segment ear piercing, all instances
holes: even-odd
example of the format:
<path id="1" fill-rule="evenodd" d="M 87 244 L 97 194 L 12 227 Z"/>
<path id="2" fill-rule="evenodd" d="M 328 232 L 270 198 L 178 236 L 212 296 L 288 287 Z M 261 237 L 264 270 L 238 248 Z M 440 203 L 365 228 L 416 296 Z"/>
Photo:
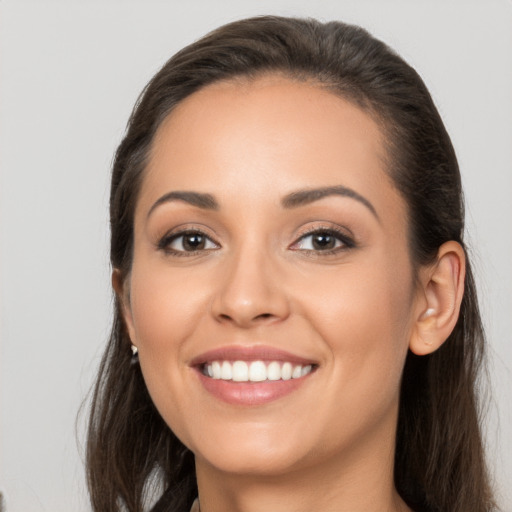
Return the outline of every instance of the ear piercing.
<path id="1" fill-rule="evenodd" d="M 435 313 L 435 309 L 433 308 L 428 308 L 423 314 L 423 318 L 427 318 L 431 316 Z"/>
<path id="2" fill-rule="evenodd" d="M 132 355 L 130 364 L 132 365 L 137 364 L 139 359 L 138 356 L 138 348 L 134 345 L 132 343 L 131 347 Z"/>

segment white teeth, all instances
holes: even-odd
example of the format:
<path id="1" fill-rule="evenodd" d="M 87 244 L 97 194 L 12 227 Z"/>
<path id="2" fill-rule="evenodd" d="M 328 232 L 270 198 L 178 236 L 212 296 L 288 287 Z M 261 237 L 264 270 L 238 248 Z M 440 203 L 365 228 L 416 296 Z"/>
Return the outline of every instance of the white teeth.
<path id="1" fill-rule="evenodd" d="M 292 374 L 292 378 L 294 378 L 295 379 L 300 377 L 301 375 L 302 367 L 300 366 L 295 366 L 293 369 Z"/>
<path id="2" fill-rule="evenodd" d="M 232 378 L 232 367 L 230 363 L 226 361 L 225 360 L 222 364 L 221 369 L 221 374 L 220 378 L 223 380 L 231 380 Z"/>
<path id="3" fill-rule="evenodd" d="M 262 361 L 254 361 L 250 363 L 249 370 L 249 380 L 252 382 L 259 382 L 267 380 L 267 371 L 265 363 Z"/>
<path id="4" fill-rule="evenodd" d="M 308 374 L 312 371 L 312 365 L 307 365 L 303 367 L 302 366 L 301 372 L 301 376 L 304 376 Z"/>
<path id="5" fill-rule="evenodd" d="M 292 376 L 292 367 L 291 363 L 287 362 L 285 363 L 284 363 L 281 369 L 281 376 L 282 380 L 290 380 Z"/>
<path id="6" fill-rule="evenodd" d="M 248 362 L 239 360 L 234 362 L 224 361 L 215 361 L 205 364 L 203 371 L 205 375 L 214 379 L 218 379 L 237 382 L 255 382 L 285 380 L 295 379 L 303 377 L 310 373 L 313 369 L 313 365 L 293 365 L 289 362 L 281 363 L 277 361 L 273 361 L 266 363 L 263 361 L 256 361 Z"/>
<path id="7" fill-rule="evenodd" d="M 267 370 L 267 379 L 271 381 L 281 380 L 281 367 L 279 363 L 275 361 L 273 361 L 268 365 Z"/>
<path id="8" fill-rule="evenodd" d="M 216 361 L 211 364 L 212 368 L 213 378 L 216 379 L 220 379 L 221 377 L 221 367 L 219 362 Z"/>
<path id="9" fill-rule="evenodd" d="M 232 366 L 232 380 L 236 382 L 247 382 L 249 379 L 249 369 L 247 363 L 244 361 L 235 361 Z"/>

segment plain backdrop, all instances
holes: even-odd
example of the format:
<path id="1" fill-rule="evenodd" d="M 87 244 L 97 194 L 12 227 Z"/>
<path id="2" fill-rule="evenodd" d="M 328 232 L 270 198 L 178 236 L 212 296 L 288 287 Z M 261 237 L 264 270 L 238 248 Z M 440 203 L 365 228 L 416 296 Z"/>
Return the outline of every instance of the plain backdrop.
<path id="1" fill-rule="evenodd" d="M 400 52 L 423 76 L 447 125 L 459 158 L 468 206 L 468 232 L 490 346 L 493 401 L 489 401 L 488 454 L 505 511 L 512 511 L 512 113 L 512 2 L 504 0 L 458 1 L 241 0 L 133 1 L 0 1 L 0 285 L 0 488 L 5 495 L 7 512 L 88 512 L 83 465 L 84 415 L 76 416 L 89 390 L 109 331 L 111 304 L 107 209 L 110 163 L 135 100 L 146 82 L 175 51 L 225 22 L 252 15 L 269 13 L 343 20 L 362 25 Z"/>

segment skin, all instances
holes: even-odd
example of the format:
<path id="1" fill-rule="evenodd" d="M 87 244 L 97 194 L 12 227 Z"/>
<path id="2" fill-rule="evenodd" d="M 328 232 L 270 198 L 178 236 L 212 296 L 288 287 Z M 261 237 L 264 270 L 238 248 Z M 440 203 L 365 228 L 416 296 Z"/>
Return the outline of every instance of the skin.
<path id="1" fill-rule="evenodd" d="M 237 81 L 213 84 L 186 98 L 159 127 L 136 207 L 134 257 L 130 275 L 123 284 L 115 273 L 114 285 L 123 298 L 125 318 L 132 342 L 138 347 L 141 367 L 152 399 L 168 425 L 195 454 L 201 512 L 305 511 L 358 512 L 409 510 L 396 493 L 393 482 L 393 457 L 401 374 L 408 348 L 418 353 L 431 353 L 446 339 L 456 320 L 462 292 L 464 257 L 457 243 L 444 244 L 436 263 L 415 273 L 408 251 L 406 204 L 386 174 L 384 140 L 377 124 L 358 107 L 311 84 L 271 76 L 248 82 Z M 216 399 L 204 389 L 190 361 L 199 354 L 225 345 L 256 346 L 263 343 L 314 361 L 319 366 L 296 391 L 271 403 L 255 406 L 231 405 Z M 298 190 L 334 186 L 349 187 L 368 202 L 335 194 L 292 208 L 283 207 L 282 198 Z M 192 191 L 213 195 L 219 205 L 216 210 L 202 208 L 181 200 L 156 202 L 171 191 Z M 313 248 L 310 230 L 338 230 L 354 243 L 336 242 L 334 253 Z M 184 229 L 201 230 L 209 239 L 203 251 L 183 251 L 182 238 L 168 238 Z"/>

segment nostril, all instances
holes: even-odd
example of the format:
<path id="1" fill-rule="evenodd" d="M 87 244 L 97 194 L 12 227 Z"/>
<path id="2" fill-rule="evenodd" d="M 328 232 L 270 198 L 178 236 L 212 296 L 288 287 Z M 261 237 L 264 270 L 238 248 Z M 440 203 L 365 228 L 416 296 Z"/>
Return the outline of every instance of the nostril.
<path id="1" fill-rule="evenodd" d="M 265 321 L 270 320 L 277 317 L 271 313 L 263 313 L 255 316 L 251 318 L 247 318 L 246 321 L 250 323 L 261 321 Z M 236 317 L 228 314 L 223 313 L 218 315 L 218 319 L 223 322 L 231 322 L 236 321 Z"/>

